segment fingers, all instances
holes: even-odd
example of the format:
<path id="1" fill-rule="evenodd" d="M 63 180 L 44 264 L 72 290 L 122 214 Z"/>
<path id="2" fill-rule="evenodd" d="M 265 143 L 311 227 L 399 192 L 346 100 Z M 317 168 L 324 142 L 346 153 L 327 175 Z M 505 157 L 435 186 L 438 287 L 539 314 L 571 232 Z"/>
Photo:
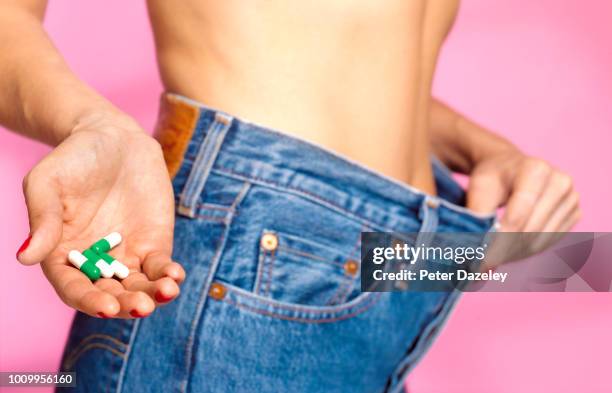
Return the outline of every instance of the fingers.
<path id="1" fill-rule="evenodd" d="M 570 176 L 559 171 L 554 171 L 551 175 L 542 194 L 536 203 L 531 216 L 526 223 L 524 230 L 527 232 L 543 232 L 546 226 L 552 229 L 559 228 L 560 220 L 564 218 L 567 214 L 569 209 L 577 208 L 578 203 L 577 194 L 573 191 L 572 180 Z M 550 221 L 554 218 L 557 220 L 556 225 L 550 225 Z"/>
<path id="2" fill-rule="evenodd" d="M 132 271 L 128 277 L 121 282 L 114 279 L 99 279 L 95 284 L 96 288 L 114 297 L 119 304 L 119 308 L 113 313 L 98 314 L 98 316 L 105 318 L 141 318 L 150 315 L 155 309 L 158 304 L 166 303 L 177 297 L 180 292 L 178 285 L 173 279 L 167 277 L 154 281 L 149 280 L 143 273 Z"/>
<path id="3" fill-rule="evenodd" d="M 145 259 L 142 266 L 144 272 L 150 280 L 156 280 L 165 277 L 169 277 L 178 283 L 181 283 L 185 277 L 185 272 L 181 265 L 171 260 L 170 256 L 160 253 L 148 255 Z"/>
<path id="4" fill-rule="evenodd" d="M 65 260 L 60 257 L 56 257 L 41 264 L 47 277 L 64 303 L 73 308 L 92 316 L 104 318 L 137 318 L 149 316 L 158 305 L 170 302 L 179 295 L 180 289 L 176 280 L 168 275 L 155 280 L 151 280 L 143 273 L 133 270 L 127 278 L 121 282 L 117 280 L 102 278 L 93 283 L 83 273 L 71 266 L 65 265 Z M 167 269 L 174 273 L 176 262 L 160 263 L 158 271 L 163 273 Z M 181 267 L 175 275 L 181 279 L 185 276 Z"/>
<path id="5" fill-rule="evenodd" d="M 117 280 L 111 279 L 101 279 L 96 282 L 96 286 L 115 297 L 120 305 L 120 309 L 115 315 L 109 315 L 109 317 L 128 318 L 136 318 L 145 317 L 151 314 L 155 308 L 155 303 L 152 298 L 142 291 L 138 291 L 130 290 Z M 141 273 L 133 273 L 130 275 L 136 275 Z"/>
<path id="6" fill-rule="evenodd" d="M 475 172 L 471 177 L 467 195 L 467 208 L 479 213 L 488 213 L 505 204 L 505 211 L 500 221 L 502 231 L 509 232 L 564 232 L 573 226 L 577 221 L 580 215 L 577 194 L 574 189 L 570 176 L 553 168 L 543 160 L 523 157 L 520 161 L 492 162 L 496 165 L 488 165 Z"/>
<path id="7" fill-rule="evenodd" d="M 62 236 L 63 214 L 63 207 L 60 197 L 60 193 L 57 186 L 49 175 L 41 173 L 40 170 L 34 169 L 25 178 L 23 184 L 23 188 L 27 206 L 30 225 L 30 231 L 31 237 L 29 243 L 25 249 L 20 251 L 17 256 L 18 261 L 26 265 L 38 263 L 45 259 L 57 246 Z"/>
<path id="8" fill-rule="evenodd" d="M 508 232 L 520 232 L 524 230 L 525 226 L 533 213 L 537 202 L 540 198 L 544 191 L 552 172 L 552 168 L 546 163 L 540 160 L 528 159 L 524 163 L 519 170 L 512 185 L 511 195 L 508 201 L 504 215 L 501 220 L 502 230 Z"/>
<path id="9" fill-rule="evenodd" d="M 474 212 L 483 214 L 493 212 L 506 201 L 508 194 L 507 186 L 506 188 L 500 175 L 491 173 L 484 175 L 474 175 L 470 180 L 468 187 L 466 207 Z"/>
<path id="10" fill-rule="evenodd" d="M 134 291 L 139 291 L 145 293 L 159 304 L 166 303 L 174 299 L 179 294 L 180 290 L 178 284 L 171 277 L 165 277 L 152 281 L 144 273 L 133 273 L 121 283 L 127 290 Z"/>
<path id="11" fill-rule="evenodd" d="M 542 229 L 542 232 L 564 232 L 570 229 L 580 220 L 581 212 L 579 206 L 579 198 L 578 193 L 572 190 L 558 205 L 546 221 Z"/>
<path id="12" fill-rule="evenodd" d="M 43 264 L 43 269 L 48 279 L 62 300 L 67 305 L 91 316 L 114 315 L 118 313 L 120 308 L 120 304 L 116 298 L 110 294 L 101 290 L 97 287 L 80 271 L 70 266 L 68 266 L 59 260 L 47 262 Z"/>
<path id="13" fill-rule="evenodd" d="M 571 177 L 567 174 L 553 168 L 544 161 L 531 158 L 526 160 L 519 170 L 512 184 L 511 194 L 507 204 L 505 213 L 501 220 L 502 230 L 508 232 L 564 232 L 571 228 L 577 221 L 579 217 L 579 206 L 578 195 L 574 189 Z"/>

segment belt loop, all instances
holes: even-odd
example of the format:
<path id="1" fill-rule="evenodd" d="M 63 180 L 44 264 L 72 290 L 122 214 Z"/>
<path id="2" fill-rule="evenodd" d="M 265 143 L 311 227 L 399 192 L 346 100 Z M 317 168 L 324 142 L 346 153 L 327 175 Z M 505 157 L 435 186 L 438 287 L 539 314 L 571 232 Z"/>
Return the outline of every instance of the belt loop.
<path id="1" fill-rule="evenodd" d="M 200 147 L 186 183 L 181 194 L 178 207 L 178 213 L 191 218 L 195 217 L 198 200 L 204 189 L 205 184 L 214 163 L 220 150 L 225 137 L 231 125 L 233 118 L 225 114 L 217 112 L 213 122 L 212 122 Z"/>
<path id="2" fill-rule="evenodd" d="M 419 217 L 422 221 L 421 225 L 420 232 L 433 232 L 437 229 L 438 225 L 438 210 L 440 203 L 439 199 L 436 197 L 427 195 L 423 199 L 419 212 Z"/>
<path id="3" fill-rule="evenodd" d="M 438 227 L 438 210 L 440 203 L 439 198 L 427 195 L 423 199 L 419 212 L 419 216 L 422 222 L 417 239 L 417 245 L 423 244 L 428 245 L 433 238 Z"/>

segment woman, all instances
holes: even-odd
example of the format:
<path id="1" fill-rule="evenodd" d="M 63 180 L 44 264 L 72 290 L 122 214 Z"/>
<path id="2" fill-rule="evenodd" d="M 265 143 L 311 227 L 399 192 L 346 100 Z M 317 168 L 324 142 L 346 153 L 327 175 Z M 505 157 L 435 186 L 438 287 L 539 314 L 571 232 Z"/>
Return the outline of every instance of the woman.
<path id="1" fill-rule="evenodd" d="M 73 76 L 40 26 L 46 2 L 33 0 L 0 5 L 0 123 L 17 131 L 57 147 L 29 172 L 23 184 L 32 232 L 16 256 L 24 264 L 38 263 L 64 302 L 78 311 L 61 367 L 78 372 L 78 391 L 326 391 L 395 391 L 435 336 L 457 297 L 447 293 L 362 293 L 359 289 L 360 232 L 365 231 L 427 232 L 440 231 L 489 231 L 496 207 L 506 206 L 500 228 L 507 231 L 566 231 L 579 219 L 578 200 L 569 177 L 539 159 L 527 157 L 511 144 L 474 124 L 431 97 L 431 83 L 438 53 L 456 12 L 456 1 L 400 1 L 335 3 L 274 1 L 251 4 L 194 0 L 181 2 L 148 1 L 161 74 L 167 94 L 163 96 L 157 133 L 159 143 L 145 134 L 138 124 Z M 84 248 L 114 230 L 125 238 L 113 255 L 130 266 L 132 272 L 126 280 L 101 279 L 93 283 L 66 262 L 68 250 Z M 466 196 L 437 161 L 429 160 L 432 153 L 452 169 L 471 175 Z"/>

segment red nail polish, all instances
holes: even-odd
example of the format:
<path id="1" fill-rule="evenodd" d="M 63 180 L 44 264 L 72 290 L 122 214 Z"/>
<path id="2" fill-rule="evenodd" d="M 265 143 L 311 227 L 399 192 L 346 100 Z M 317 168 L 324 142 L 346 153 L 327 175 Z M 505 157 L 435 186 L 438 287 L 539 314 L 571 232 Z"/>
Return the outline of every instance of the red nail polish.
<path id="1" fill-rule="evenodd" d="M 158 290 L 155 294 L 155 300 L 159 303 L 164 303 L 169 301 L 173 299 L 173 296 L 170 297 L 166 296 L 159 291 Z"/>
<path id="2" fill-rule="evenodd" d="M 108 316 L 101 312 L 98 312 L 97 315 L 101 318 L 106 319 L 110 318 Z"/>
<path id="3" fill-rule="evenodd" d="M 147 316 L 142 314 L 141 314 L 135 309 L 134 309 L 130 311 L 130 315 L 135 318 L 141 318 Z"/>
<path id="4" fill-rule="evenodd" d="M 31 237 L 33 236 L 29 235 L 25 241 L 23 243 L 18 250 L 16 254 L 17 259 L 21 253 L 26 250 L 30 243 Z"/>

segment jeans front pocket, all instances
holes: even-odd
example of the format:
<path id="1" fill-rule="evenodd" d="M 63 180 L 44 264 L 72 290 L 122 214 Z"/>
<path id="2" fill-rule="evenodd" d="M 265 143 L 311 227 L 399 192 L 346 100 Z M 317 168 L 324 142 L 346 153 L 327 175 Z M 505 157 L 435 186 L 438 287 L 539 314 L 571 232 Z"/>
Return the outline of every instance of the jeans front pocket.
<path id="1" fill-rule="evenodd" d="M 315 241 L 272 230 L 265 229 L 260 238 L 258 267 L 253 292 L 257 295 L 283 302 L 305 305 L 321 306 L 339 304 L 357 295 L 359 291 L 359 261 L 352 256 L 319 243 Z"/>

